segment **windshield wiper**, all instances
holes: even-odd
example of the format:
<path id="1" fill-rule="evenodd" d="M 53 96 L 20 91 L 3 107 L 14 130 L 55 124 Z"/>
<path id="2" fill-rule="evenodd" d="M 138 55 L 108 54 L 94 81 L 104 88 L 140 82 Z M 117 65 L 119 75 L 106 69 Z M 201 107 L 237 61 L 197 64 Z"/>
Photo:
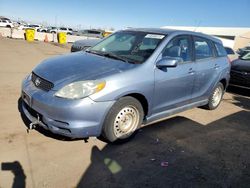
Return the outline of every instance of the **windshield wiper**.
<path id="1" fill-rule="evenodd" d="M 103 56 L 115 59 L 123 61 L 128 63 L 128 60 L 115 54 L 106 52 L 103 52 Z"/>
<path id="2" fill-rule="evenodd" d="M 103 56 L 103 53 L 98 52 L 100 51 L 89 50 L 85 50 L 85 52 L 94 54 L 98 55 Z"/>
<path id="3" fill-rule="evenodd" d="M 129 63 L 130 62 L 126 59 L 115 54 L 108 52 L 97 51 L 91 50 L 87 50 L 84 52 L 92 53 L 98 55 L 107 57 L 123 61 L 124 62 L 125 62 Z"/>

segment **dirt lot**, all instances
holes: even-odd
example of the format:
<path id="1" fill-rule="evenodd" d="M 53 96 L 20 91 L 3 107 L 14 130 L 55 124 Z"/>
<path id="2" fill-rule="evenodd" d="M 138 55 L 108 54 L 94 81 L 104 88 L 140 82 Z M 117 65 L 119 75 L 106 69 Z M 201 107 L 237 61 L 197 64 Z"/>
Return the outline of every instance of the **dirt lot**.
<path id="1" fill-rule="evenodd" d="M 250 104 L 249 91 L 231 88 L 230 93 L 226 93 L 220 107 L 214 111 L 208 111 L 198 108 L 181 113 L 166 120 L 143 128 L 131 142 L 120 145 L 110 145 L 92 137 L 87 144 L 81 140 L 69 141 L 57 136 L 34 130 L 27 134 L 25 125 L 22 120 L 18 111 L 18 100 L 20 93 L 21 80 L 32 70 L 35 65 L 44 59 L 55 55 L 69 53 L 69 47 L 62 47 L 40 42 L 28 43 L 24 41 L 0 38 L 0 118 L 1 122 L 0 141 L 0 187 L 72 187 L 206 187 L 249 187 L 250 183 Z M 161 162 L 167 162 L 165 167 L 161 167 Z"/>

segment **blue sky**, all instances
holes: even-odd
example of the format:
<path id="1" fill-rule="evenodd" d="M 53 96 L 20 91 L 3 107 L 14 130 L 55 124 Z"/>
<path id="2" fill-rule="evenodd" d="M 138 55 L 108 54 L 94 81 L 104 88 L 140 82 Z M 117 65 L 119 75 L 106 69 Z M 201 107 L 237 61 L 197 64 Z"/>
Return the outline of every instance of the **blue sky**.
<path id="1" fill-rule="evenodd" d="M 250 27 L 250 0 L 101 0 L 39 0 L 0 0 L 0 15 L 16 19 L 18 18 L 32 22 L 46 22 L 51 25 L 61 25 L 74 27 L 78 25 L 82 27 L 114 27 L 115 29 L 119 29 L 127 27 L 159 27 L 169 25 L 192 26 L 211 26 L 234 27 Z"/>

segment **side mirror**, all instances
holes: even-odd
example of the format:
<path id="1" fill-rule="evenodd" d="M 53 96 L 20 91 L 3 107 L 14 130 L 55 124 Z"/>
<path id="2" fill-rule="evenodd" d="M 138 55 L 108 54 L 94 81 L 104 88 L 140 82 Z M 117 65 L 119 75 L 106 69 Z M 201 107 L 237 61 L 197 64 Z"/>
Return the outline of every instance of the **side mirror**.
<path id="1" fill-rule="evenodd" d="M 160 69 L 161 68 L 172 67 L 176 67 L 178 63 L 184 61 L 180 58 L 172 57 L 165 57 L 161 59 L 156 63 L 156 67 Z"/>

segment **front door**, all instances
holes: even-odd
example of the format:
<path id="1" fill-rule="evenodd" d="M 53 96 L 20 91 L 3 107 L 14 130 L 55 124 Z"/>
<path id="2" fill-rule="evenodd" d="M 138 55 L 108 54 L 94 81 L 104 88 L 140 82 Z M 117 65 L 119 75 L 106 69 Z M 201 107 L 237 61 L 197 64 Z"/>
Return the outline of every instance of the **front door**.
<path id="1" fill-rule="evenodd" d="M 195 64 L 192 57 L 192 49 L 191 36 L 178 36 L 174 38 L 170 41 L 162 52 L 158 60 L 164 57 L 171 57 L 178 58 L 182 60 L 176 67 L 170 67 L 162 69 L 155 68 L 155 81 L 154 100 L 154 104 L 152 113 L 155 114 L 171 109 L 179 107 L 184 105 L 188 103 L 191 98 L 195 75 Z"/>

